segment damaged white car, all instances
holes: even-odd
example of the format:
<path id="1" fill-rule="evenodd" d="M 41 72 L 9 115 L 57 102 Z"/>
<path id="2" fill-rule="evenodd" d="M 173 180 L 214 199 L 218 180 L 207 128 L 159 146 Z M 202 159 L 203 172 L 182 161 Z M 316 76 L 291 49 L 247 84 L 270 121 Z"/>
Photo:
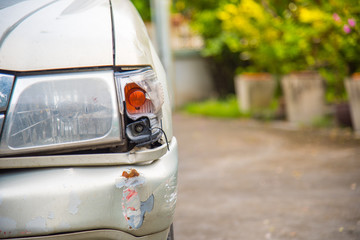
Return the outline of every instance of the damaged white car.
<path id="1" fill-rule="evenodd" d="M 171 110 L 165 72 L 149 39 L 143 22 L 129 0 L 1 0 L 0 5 L 0 239 L 116 239 L 129 240 L 133 239 L 152 240 L 173 239 L 172 225 L 177 195 L 177 174 L 178 166 L 177 143 L 172 131 Z"/>

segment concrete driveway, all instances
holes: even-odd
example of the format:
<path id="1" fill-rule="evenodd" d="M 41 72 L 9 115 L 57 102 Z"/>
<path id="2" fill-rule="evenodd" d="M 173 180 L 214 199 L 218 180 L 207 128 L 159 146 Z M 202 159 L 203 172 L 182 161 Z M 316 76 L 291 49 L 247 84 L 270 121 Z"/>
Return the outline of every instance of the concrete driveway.
<path id="1" fill-rule="evenodd" d="M 176 240 L 221 240 L 253 240 L 270 239 L 333 240 L 360 239 L 360 141 L 355 141 L 345 134 L 339 134 L 335 131 L 315 132 L 284 129 L 282 124 L 264 124 L 248 120 L 227 120 L 192 117 L 182 114 L 175 114 L 174 119 L 175 134 L 179 143 L 179 182 L 177 207 L 174 225 Z"/>

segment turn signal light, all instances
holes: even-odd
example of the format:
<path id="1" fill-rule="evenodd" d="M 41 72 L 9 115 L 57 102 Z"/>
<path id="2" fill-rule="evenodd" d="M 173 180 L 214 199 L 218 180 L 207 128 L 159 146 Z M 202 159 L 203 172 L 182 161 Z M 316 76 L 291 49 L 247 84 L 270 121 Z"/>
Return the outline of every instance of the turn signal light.
<path id="1" fill-rule="evenodd" d="M 146 100 L 146 96 L 144 95 L 147 93 L 136 84 L 134 83 L 129 83 L 131 84 L 127 84 L 125 88 L 126 102 L 137 110 L 140 110 L 140 107 L 144 105 Z"/>
<path id="2" fill-rule="evenodd" d="M 127 115 L 130 119 L 135 120 L 143 117 L 147 117 L 150 119 L 154 119 L 156 118 L 158 122 L 163 114 L 161 110 L 164 100 L 164 96 L 161 84 L 156 75 L 154 71 L 150 67 L 146 67 L 140 69 L 128 71 L 120 72 L 115 75 L 119 93 L 120 98 L 125 102 L 125 107 Z"/>
<path id="3" fill-rule="evenodd" d="M 116 82 L 118 90 L 119 100 L 121 100 L 120 105 L 125 107 L 125 112 L 128 118 L 126 128 L 126 135 L 128 138 L 130 144 L 134 144 L 134 146 L 143 146 L 155 143 L 161 138 L 162 134 L 161 126 L 162 110 L 162 106 L 164 102 L 164 94 L 161 83 L 158 79 L 156 73 L 149 67 L 145 67 L 139 69 L 120 72 L 115 73 Z"/>
<path id="4" fill-rule="evenodd" d="M 124 90 L 125 92 L 126 109 L 129 114 L 138 114 L 148 112 L 150 107 L 151 107 L 151 102 L 150 100 L 146 98 L 146 91 L 144 90 L 136 84 L 134 83 L 130 83 L 126 85 Z"/>

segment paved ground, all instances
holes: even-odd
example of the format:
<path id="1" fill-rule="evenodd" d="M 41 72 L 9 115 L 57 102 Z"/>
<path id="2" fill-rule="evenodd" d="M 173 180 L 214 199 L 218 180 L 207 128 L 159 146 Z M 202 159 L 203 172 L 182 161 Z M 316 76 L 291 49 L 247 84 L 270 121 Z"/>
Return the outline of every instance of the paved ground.
<path id="1" fill-rule="evenodd" d="M 174 126 L 180 149 L 178 202 L 175 220 L 175 240 L 243 240 L 279 239 L 318 240 L 360 239 L 360 141 L 349 140 L 345 135 L 340 137 L 335 130 L 321 134 L 317 132 L 281 130 L 271 124 L 262 124 L 244 120 L 220 120 L 176 114 L 174 118 Z"/>

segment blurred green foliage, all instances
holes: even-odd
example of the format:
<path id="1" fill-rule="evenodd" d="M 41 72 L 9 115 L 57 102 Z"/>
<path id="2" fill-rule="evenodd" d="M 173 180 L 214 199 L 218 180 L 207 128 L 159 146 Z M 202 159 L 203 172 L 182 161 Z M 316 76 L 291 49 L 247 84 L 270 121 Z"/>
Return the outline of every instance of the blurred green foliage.
<path id="1" fill-rule="evenodd" d="M 237 99 L 234 95 L 230 95 L 225 98 L 221 100 L 217 100 L 213 99 L 198 103 L 191 103 L 185 106 L 185 111 L 192 114 L 207 116 L 216 117 L 227 118 L 250 117 L 250 113 L 241 112 L 238 107 Z"/>
<path id="2" fill-rule="evenodd" d="M 327 97 L 329 101 L 341 100 L 346 97 L 343 81 L 346 76 L 360 70 L 360 5 L 358 0 L 295 0 L 291 1 L 279 0 L 264 0 L 260 1 L 252 0 L 174 0 L 174 9 L 190 19 L 192 28 L 200 34 L 205 40 L 205 47 L 202 54 L 211 58 L 221 71 L 230 72 L 236 69 L 237 73 L 246 72 L 269 72 L 275 74 L 284 74 L 295 71 L 310 70 L 318 70 L 327 81 Z M 223 75 L 222 84 L 233 81 L 232 76 Z"/>
<path id="3" fill-rule="evenodd" d="M 278 100 L 274 99 L 268 109 L 263 109 L 260 111 L 245 111 L 240 109 L 238 101 L 235 95 L 231 94 L 221 99 L 212 99 L 201 102 L 196 102 L 188 104 L 183 109 L 188 113 L 192 114 L 212 117 L 227 118 L 240 118 L 238 117 L 247 118 L 252 118 L 264 121 L 266 121 L 283 118 L 279 114 L 278 110 L 279 108 L 279 104 Z"/>
<path id="4" fill-rule="evenodd" d="M 322 116 L 324 117 L 319 117 L 313 120 L 312 122 L 312 126 L 318 128 L 330 128 L 336 126 L 335 122 L 334 121 L 333 117 L 329 116 Z"/>
<path id="5" fill-rule="evenodd" d="M 144 22 L 145 21 L 151 21 L 151 13 L 150 0 L 131 0 L 131 1 L 139 12 Z"/>
<path id="6" fill-rule="evenodd" d="M 327 81 L 327 99 L 331 102 L 343 100 L 346 96 L 343 80 L 352 73 L 360 71 L 360 5 L 358 0 L 260 0 L 173 0 L 173 12 L 180 13 L 190 20 L 191 28 L 203 37 L 205 44 L 203 55 L 209 58 L 216 88 L 221 97 L 234 92 L 233 80 L 235 73 L 248 72 L 268 72 L 279 75 L 295 71 L 310 70 L 318 70 Z M 131 0 L 145 21 L 151 21 L 150 0 Z"/>

